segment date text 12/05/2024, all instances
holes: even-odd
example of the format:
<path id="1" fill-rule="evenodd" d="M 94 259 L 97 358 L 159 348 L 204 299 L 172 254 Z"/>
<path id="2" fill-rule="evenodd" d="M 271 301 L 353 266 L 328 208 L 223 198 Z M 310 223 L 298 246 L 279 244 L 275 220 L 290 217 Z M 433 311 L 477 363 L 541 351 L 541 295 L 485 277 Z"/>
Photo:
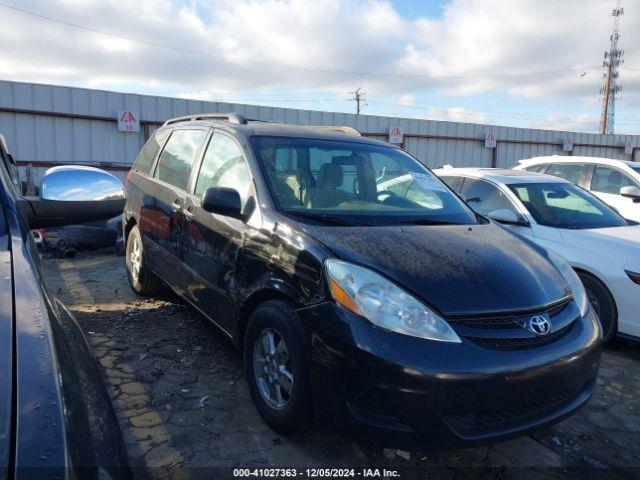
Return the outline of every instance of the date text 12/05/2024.
<path id="1" fill-rule="evenodd" d="M 360 469 L 340 468 L 308 468 L 303 470 L 292 468 L 265 468 L 253 469 L 242 468 L 233 470 L 234 478 L 254 477 L 261 478 L 295 478 L 297 477 L 310 478 L 396 478 L 401 477 L 397 470 L 382 468 L 364 468 Z"/>

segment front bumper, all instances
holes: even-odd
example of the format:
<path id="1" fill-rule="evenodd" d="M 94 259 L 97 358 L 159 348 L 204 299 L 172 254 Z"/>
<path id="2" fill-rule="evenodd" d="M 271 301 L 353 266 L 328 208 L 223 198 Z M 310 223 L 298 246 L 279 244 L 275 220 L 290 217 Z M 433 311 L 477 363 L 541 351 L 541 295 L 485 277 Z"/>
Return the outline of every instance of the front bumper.
<path id="1" fill-rule="evenodd" d="M 324 425 L 329 418 L 335 426 L 344 427 L 367 441 L 389 446 L 425 448 L 435 450 L 461 448 L 504 440 L 559 421 L 573 413 L 588 400 L 594 387 L 601 354 L 601 332 L 596 315 L 591 312 L 585 317 L 576 320 L 569 331 L 555 342 L 539 347 L 516 350 L 494 350 L 481 347 L 465 339 L 459 344 L 445 344 L 388 332 L 372 326 L 369 322 L 331 303 L 325 303 L 298 311 L 305 326 L 310 346 L 314 397 L 314 410 Z"/>

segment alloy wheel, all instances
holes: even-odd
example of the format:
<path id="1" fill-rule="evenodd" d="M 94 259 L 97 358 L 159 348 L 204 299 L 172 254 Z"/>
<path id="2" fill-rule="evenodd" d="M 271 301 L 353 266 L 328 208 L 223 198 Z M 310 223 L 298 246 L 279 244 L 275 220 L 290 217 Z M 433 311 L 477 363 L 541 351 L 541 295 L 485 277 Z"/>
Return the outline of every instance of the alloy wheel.
<path id="1" fill-rule="evenodd" d="M 286 407 L 291 398 L 294 380 L 291 363 L 291 358 L 288 347 L 284 339 L 275 329 L 267 328 L 261 332 L 254 343 L 253 356 L 253 368 L 256 381 L 261 397 L 270 407 L 280 410 Z"/>
<path id="2" fill-rule="evenodd" d="M 131 245 L 129 255 L 129 269 L 133 280 L 138 282 L 138 279 L 141 267 L 142 255 L 142 251 L 139 239 L 136 235 L 131 240 Z"/>

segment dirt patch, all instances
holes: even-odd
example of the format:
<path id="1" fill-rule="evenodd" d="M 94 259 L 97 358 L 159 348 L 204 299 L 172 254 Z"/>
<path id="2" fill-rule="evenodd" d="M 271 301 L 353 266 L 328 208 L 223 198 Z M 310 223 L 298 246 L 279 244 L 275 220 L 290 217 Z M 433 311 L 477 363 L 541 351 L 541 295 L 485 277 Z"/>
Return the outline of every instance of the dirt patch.
<path id="1" fill-rule="evenodd" d="M 49 290 L 58 295 L 75 314 L 100 365 L 118 417 L 135 475 L 140 478 L 228 478 L 235 467 L 259 468 L 276 467 L 353 467 L 402 468 L 402 478 L 512 478 L 565 478 L 591 476 L 595 478 L 640 478 L 640 345 L 619 341 L 607 345 L 594 397 L 578 414 L 554 427 L 532 435 L 492 446 L 438 454 L 370 449 L 325 431 L 315 430 L 301 435 L 283 437 L 275 433 L 261 420 L 252 404 L 241 370 L 240 356 L 225 337 L 206 320 L 170 293 L 149 300 L 136 296 L 129 288 L 122 258 L 111 255 L 82 253 L 71 259 L 44 259 L 43 264 Z"/>

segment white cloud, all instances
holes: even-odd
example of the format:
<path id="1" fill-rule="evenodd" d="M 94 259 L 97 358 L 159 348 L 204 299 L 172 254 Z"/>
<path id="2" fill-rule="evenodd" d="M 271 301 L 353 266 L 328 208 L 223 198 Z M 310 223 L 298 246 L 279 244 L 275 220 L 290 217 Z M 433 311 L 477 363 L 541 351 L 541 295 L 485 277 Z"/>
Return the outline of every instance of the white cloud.
<path id="1" fill-rule="evenodd" d="M 415 106 L 417 92 L 435 88 L 443 95 L 462 97 L 485 92 L 496 92 L 526 99 L 560 99 L 584 105 L 596 97 L 601 80 L 602 52 L 606 49 L 611 25 L 610 11 L 614 1 L 588 0 L 450 0 L 441 19 L 426 18 L 410 19 L 401 17 L 391 2 L 383 0 L 190 0 L 184 3 L 168 0 L 25 0 L 19 7 L 51 17 L 128 37 L 176 47 L 165 49 L 89 32 L 39 19 L 0 7 L 4 22 L 0 34 L 0 65 L 3 77 L 18 80 L 144 90 L 150 87 L 184 92 L 184 96 L 215 99 L 218 91 L 323 92 L 342 97 L 359 86 L 364 88 L 370 100 L 394 92 L 399 105 Z M 621 22 L 622 46 L 626 51 L 626 66 L 640 68 L 640 50 L 631 48 L 640 42 L 640 9 L 629 7 Z M 625 86 L 619 107 L 640 105 L 640 71 L 622 70 L 621 79 Z M 488 115 L 461 107 L 457 109 L 428 111 L 429 115 L 484 121 Z M 375 72 L 383 75 L 332 74 L 326 71 Z M 204 52 L 216 58 L 190 54 L 180 49 Z M 557 72 L 523 77 L 518 72 Z M 597 67 L 583 71 L 566 70 L 584 66 Z"/>
<path id="2" fill-rule="evenodd" d="M 533 124 L 533 128 L 538 128 L 565 131 L 572 131 L 593 132 L 598 130 L 600 121 L 600 117 L 596 115 L 584 114 L 576 116 L 571 116 L 554 113 L 549 115 L 544 119 Z"/>
<path id="3" fill-rule="evenodd" d="M 399 97 L 397 102 L 400 106 L 407 107 L 411 107 L 415 106 L 416 102 L 416 99 L 414 95 L 410 94 L 404 94 Z"/>
<path id="4" fill-rule="evenodd" d="M 451 107 L 445 108 L 435 107 L 431 107 L 426 110 L 425 118 L 435 120 L 476 123 L 492 123 L 490 116 L 487 113 L 476 110 L 463 107 Z"/>

